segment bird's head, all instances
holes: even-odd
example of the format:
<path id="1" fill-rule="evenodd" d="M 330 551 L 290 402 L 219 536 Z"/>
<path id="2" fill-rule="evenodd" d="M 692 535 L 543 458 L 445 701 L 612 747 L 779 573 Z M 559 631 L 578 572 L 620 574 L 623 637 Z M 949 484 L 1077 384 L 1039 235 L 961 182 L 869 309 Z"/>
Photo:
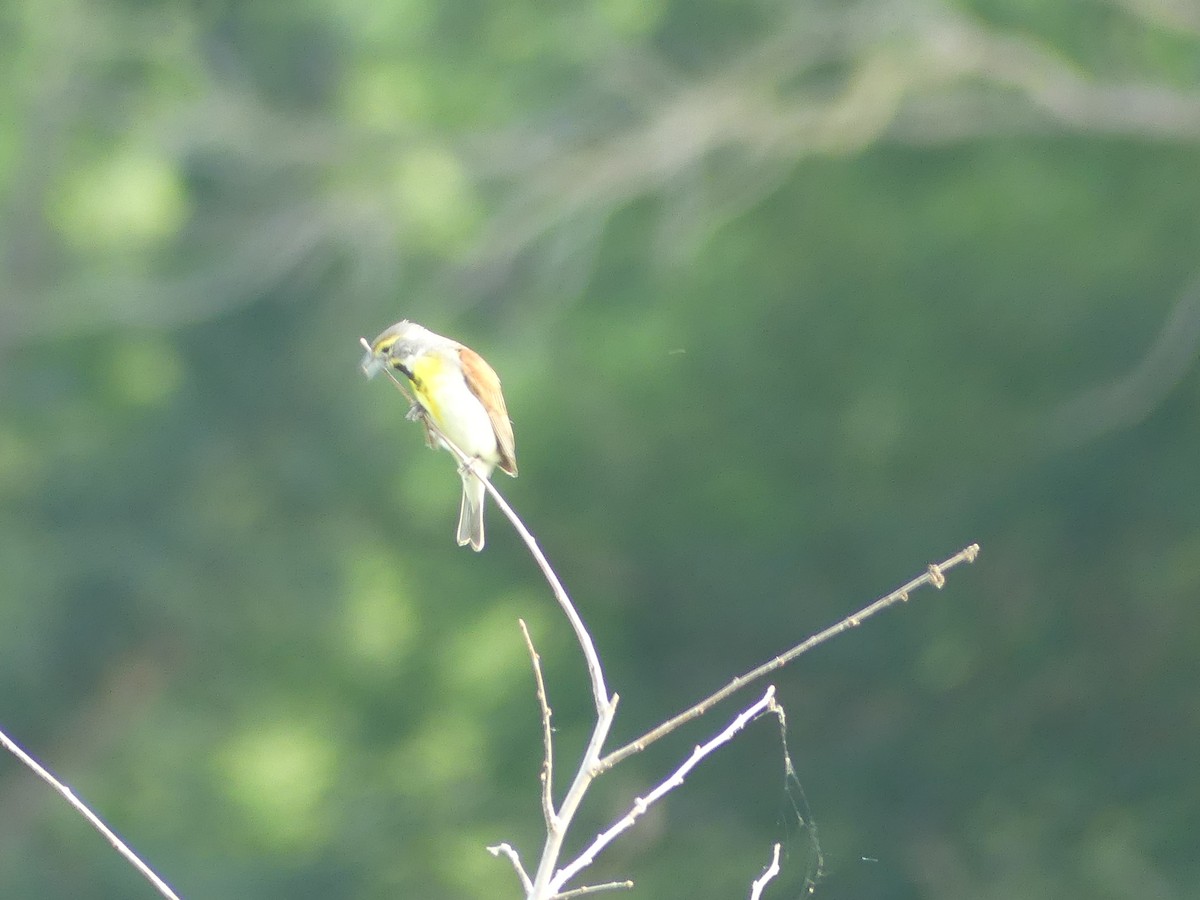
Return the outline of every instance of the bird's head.
<path id="1" fill-rule="evenodd" d="M 421 326 L 406 320 L 391 326 L 376 337 L 370 344 L 361 362 L 361 367 L 366 377 L 371 378 L 387 367 L 396 368 L 411 378 L 412 365 L 416 358 L 429 350 L 431 342 L 431 333 Z"/>

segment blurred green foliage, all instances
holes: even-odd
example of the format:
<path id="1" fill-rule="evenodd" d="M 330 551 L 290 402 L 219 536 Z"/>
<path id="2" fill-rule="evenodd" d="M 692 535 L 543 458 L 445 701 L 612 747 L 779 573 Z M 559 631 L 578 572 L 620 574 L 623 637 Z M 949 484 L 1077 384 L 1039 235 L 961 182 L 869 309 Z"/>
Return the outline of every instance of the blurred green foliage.
<path id="1" fill-rule="evenodd" d="M 453 546 L 458 481 L 445 454 L 427 453 L 398 393 L 359 376 L 357 341 L 406 316 L 478 348 L 503 375 L 523 476 L 498 484 L 536 532 L 593 629 L 621 708 L 614 741 L 630 737 L 974 540 L 985 548 L 978 565 L 795 664 L 777 678 L 800 784 L 785 781 L 777 731 L 760 722 L 610 850 L 594 879 L 634 877 L 644 898 L 742 897 L 780 839 L 785 870 L 766 896 L 796 896 L 814 869 L 810 808 L 827 866 L 816 895 L 828 898 L 1188 897 L 1198 881 L 1197 643 L 1200 638 L 1200 216 L 1200 18 L 1186 2 L 772 2 L 225 3 L 12 0 L 0 8 L 0 564 L 0 726 L 73 786 L 186 897 L 517 897 L 514 874 L 482 848 L 508 839 L 532 866 L 540 845 L 538 712 L 516 618 L 527 620 L 542 654 L 558 728 L 560 785 L 587 736 L 590 700 L 577 648 L 523 549 L 494 510 L 482 556 Z M 28 772 L 9 759 L 0 770 L 0 896 L 47 898 L 151 896 L 149 888 Z M 581 845 L 716 728 L 716 718 L 627 762 L 600 781 L 574 833 Z"/>

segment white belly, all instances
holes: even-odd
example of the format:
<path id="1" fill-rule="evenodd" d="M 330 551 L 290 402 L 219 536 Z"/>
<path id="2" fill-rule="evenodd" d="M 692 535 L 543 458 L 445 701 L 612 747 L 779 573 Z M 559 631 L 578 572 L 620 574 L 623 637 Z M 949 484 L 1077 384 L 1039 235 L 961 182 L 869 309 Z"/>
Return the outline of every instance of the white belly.
<path id="1" fill-rule="evenodd" d="M 489 468 L 498 462 L 499 456 L 495 434 L 490 418 L 482 404 L 467 386 L 460 373 L 451 372 L 438 379 L 438 384 L 429 386 L 438 400 L 437 409 L 428 409 L 435 421 L 448 437 L 465 453 L 489 464 Z"/>

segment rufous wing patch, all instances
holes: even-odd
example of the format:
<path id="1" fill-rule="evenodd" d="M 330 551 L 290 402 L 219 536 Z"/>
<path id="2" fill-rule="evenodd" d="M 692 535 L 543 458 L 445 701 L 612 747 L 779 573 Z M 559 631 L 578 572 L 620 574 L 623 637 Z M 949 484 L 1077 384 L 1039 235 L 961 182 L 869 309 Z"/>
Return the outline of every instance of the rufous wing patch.
<path id="1" fill-rule="evenodd" d="M 500 456 L 499 467 L 511 476 L 517 476 L 514 437 L 511 422 L 508 416 L 498 376 L 484 359 L 468 347 L 460 346 L 459 355 L 466 383 L 487 410 L 497 441 Z"/>

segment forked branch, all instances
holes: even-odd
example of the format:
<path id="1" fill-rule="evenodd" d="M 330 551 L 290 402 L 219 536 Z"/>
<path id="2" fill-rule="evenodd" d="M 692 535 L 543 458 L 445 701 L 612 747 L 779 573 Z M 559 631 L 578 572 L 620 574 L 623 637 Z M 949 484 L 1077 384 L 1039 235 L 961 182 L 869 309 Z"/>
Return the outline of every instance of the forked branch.
<path id="1" fill-rule="evenodd" d="M 474 465 L 474 461 L 457 447 L 407 391 L 403 382 L 388 368 L 388 376 L 410 402 L 410 418 L 421 421 L 433 445 L 443 444 L 483 485 L 526 544 L 573 629 L 586 661 L 597 715 L 589 742 L 561 805 L 556 808 L 553 797 L 553 728 L 539 657 L 524 621 L 520 623 L 534 672 L 543 733 L 544 759 L 541 776 L 541 802 L 547 837 L 536 871 L 528 875 L 515 849 L 504 843 L 487 848 L 494 855 L 508 857 L 517 873 L 528 900 L 560 900 L 633 886 L 631 882 L 616 882 L 566 889 L 566 885 L 587 867 L 618 836 L 628 830 L 651 805 L 683 783 L 684 778 L 711 752 L 734 737 L 753 717 L 770 711 L 782 719 L 782 709 L 775 703 L 773 686 L 754 704 L 741 712 L 721 733 L 694 749 L 691 755 L 645 797 L 636 799 L 630 811 L 599 835 L 574 860 L 559 869 L 558 863 L 570 825 L 591 783 L 599 775 L 712 708 L 717 703 L 810 650 L 894 604 L 908 600 L 912 591 L 928 584 L 940 589 L 945 583 L 944 572 L 962 563 L 975 562 L 980 546 L 972 544 L 888 594 L 747 673 L 730 681 L 725 687 L 608 755 L 601 755 L 615 717 L 618 697 L 608 693 L 599 656 L 586 626 L 531 533 L 492 484 Z M 775 845 L 771 864 L 752 884 L 751 897 L 757 900 L 765 887 L 779 872 L 779 845 Z"/>
<path id="2" fill-rule="evenodd" d="M 774 697 L 774 686 L 770 686 L 760 700 L 737 715 L 725 729 L 705 743 L 695 747 L 691 755 L 662 782 L 643 798 L 637 798 L 628 812 L 598 836 L 576 859 L 556 873 L 549 886 L 555 891 L 592 863 L 601 851 L 618 836 L 629 829 L 650 807 L 668 793 L 683 784 L 685 778 L 702 760 L 723 744 L 727 743 L 752 720 L 764 712 L 779 712 Z"/>
<path id="3" fill-rule="evenodd" d="M 762 892 L 768 883 L 776 877 L 780 870 L 779 860 L 781 848 L 781 844 L 777 843 L 773 845 L 772 859 L 769 865 L 759 877 L 753 881 L 751 887 L 750 900 L 760 900 Z"/>

